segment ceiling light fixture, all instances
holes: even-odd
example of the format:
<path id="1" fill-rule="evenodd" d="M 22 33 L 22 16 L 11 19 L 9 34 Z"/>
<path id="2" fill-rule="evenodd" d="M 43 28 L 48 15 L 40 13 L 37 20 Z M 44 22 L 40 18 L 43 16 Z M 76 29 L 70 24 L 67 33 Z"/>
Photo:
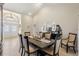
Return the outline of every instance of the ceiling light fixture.
<path id="1" fill-rule="evenodd" d="M 27 14 L 30 16 L 33 14 L 30 12 Z"/>
<path id="2" fill-rule="evenodd" d="M 36 3 L 35 2 L 34 7 L 38 9 L 41 8 L 42 4 L 43 3 Z M 28 15 L 31 16 L 34 14 L 31 12 L 29 12 Z"/>
<path id="3" fill-rule="evenodd" d="M 41 7 L 42 5 L 42 3 L 37 3 L 36 2 L 35 7 Z"/>

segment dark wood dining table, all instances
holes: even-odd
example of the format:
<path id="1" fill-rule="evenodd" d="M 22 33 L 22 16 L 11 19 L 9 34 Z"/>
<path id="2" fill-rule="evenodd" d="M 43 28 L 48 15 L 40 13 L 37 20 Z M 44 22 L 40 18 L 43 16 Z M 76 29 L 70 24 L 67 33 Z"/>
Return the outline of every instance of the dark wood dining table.
<path id="1" fill-rule="evenodd" d="M 50 40 L 50 42 L 48 43 L 46 43 L 39 40 L 41 39 L 37 38 L 29 38 L 29 42 L 34 45 L 38 48 L 39 48 L 39 51 L 52 45 L 55 43 L 55 40 Z"/>
<path id="2" fill-rule="evenodd" d="M 36 46 L 37 46 L 37 47 L 42 49 L 54 44 L 55 41 L 53 40 L 52 39 L 50 43 L 46 43 L 39 40 L 41 39 L 33 38 L 33 39 L 29 39 L 29 42 Z"/>

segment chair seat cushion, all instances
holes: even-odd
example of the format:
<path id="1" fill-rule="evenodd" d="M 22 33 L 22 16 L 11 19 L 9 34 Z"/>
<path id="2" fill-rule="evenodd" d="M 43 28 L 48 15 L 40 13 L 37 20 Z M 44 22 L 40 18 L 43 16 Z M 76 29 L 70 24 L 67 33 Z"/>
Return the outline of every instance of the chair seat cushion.
<path id="1" fill-rule="evenodd" d="M 50 47 L 43 49 L 44 52 L 50 55 L 53 55 L 53 47 Z"/>
<path id="2" fill-rule="evenodd" d="M 51 34 L 52 33 L 45 33 L 45 38 L 50 40 Z"/>
<path id="3" fill-rule="evenodd" d="M 74 46 L 73 42 L 68 42 L 68 46 Z"/>
<path id="4" fill-rule="evenodd" d="M 67 41 L 68 43 L 68 47 L 69 46 L 74 46 L 73 42 L 69 42 L 68 41 L 68 39 L 64 39 L 66 40 L 62 40 L 62 44 L 67 45 Z"/>
<path id="5" fill-rule="evenodd" d="M 68 41 L 68 39 L 63 39 L 62 42 L 62 44 L 66 45 Z"/>
<path id="6" fill-rule="evenodd" d="M 32 53 L 37 51 L 39 49 L 33 46 L 29 46 L 29 53 Z M 28 52 L 27 49 L 26 50 L 25 48 L 26 52 Z"/>

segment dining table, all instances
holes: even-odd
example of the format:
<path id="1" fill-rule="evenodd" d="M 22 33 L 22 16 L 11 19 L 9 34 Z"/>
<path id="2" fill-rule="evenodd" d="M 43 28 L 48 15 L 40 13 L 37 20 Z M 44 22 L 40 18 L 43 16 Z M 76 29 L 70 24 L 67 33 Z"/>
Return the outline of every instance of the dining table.
<path id="1" fill-rule="evenodd" d="M 48 40 L 44 38 L 40 38 L 29 36 L 27 37 L 29 37 L 29 41 L 30 43 L 38 48 L 39 48 L 38 54 L 38 56 L 40 52 L 42 56 L 43 55 L 42 51 L 41 53 L 42 49 L 52 46 L 53 44 L 54 46 L 55 40 L 51 39 L 53 40 Z"/>

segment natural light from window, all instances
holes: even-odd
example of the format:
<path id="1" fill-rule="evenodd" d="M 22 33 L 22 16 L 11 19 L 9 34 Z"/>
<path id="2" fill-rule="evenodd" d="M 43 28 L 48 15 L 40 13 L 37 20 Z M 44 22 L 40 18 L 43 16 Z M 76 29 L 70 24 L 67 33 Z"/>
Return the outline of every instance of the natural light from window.
<path id="1" fill-rule="evenodd" d="M 17 13 L 11 11 L 3 10 L 3 31 L 4 37 L 9 37 L 13 36 L 13 37 L 17 35 L 21 30 L 20 25 L 21 27 L 21 15 Z"/>

